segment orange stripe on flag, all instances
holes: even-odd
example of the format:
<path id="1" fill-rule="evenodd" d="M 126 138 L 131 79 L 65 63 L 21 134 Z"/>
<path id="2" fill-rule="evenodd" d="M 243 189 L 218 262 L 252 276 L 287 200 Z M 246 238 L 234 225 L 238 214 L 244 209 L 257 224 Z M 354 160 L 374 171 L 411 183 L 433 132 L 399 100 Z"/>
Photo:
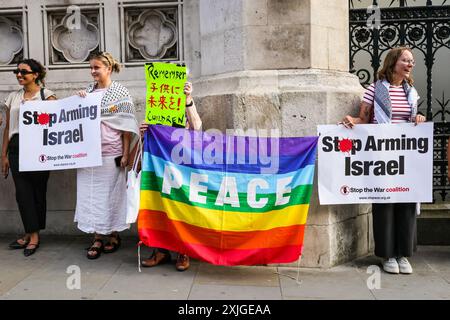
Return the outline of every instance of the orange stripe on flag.
<path id="1" fill-rule="evenodd" d="M 287 246 L 297 246 L 302 244 L 303 240 L 305 225 L 296 225 L 285 227 L 279 227 L 262 231 L 219 231 L 195 226 L 168 218 L 165 212 L 141 209 L 139 213 L 138 224 L 139 231 L 148 230 L 156 230 L 170 233 L 176 236 L 178 240 L 186 243 L 207 245 L 208 246 L 226 250 L 231 249 L 249 249 L 272 248 Z"/>

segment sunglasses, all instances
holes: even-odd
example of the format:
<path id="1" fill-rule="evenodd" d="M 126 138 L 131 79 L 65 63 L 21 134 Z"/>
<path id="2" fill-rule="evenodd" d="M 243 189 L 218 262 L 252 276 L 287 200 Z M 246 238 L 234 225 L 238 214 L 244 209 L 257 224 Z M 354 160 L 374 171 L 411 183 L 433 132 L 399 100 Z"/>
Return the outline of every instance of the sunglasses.
<path id="1" fill-rule="evenodd" d="M 25 75 L 35 73 L 35 72 L 23 69 L 15 69 L 17 70 L 13 70 L 13 73 L 17 75 L 18 74 L 20 73 L 22 76 Z"/>

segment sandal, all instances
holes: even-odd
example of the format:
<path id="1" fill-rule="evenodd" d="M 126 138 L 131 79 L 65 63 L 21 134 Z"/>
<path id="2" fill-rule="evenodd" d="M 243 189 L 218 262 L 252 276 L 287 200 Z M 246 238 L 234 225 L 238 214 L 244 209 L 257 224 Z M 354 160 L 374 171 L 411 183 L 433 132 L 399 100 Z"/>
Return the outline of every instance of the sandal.
<path id="1" fill-rule="evenodd" d="M 88 252 L 87 253 L 87 258 L 90 259 L 95 259 L 99 258 L 104 247 L 103 240 L 101 239 L 94 239 L 94 240 L 89 248 L 87 248 Z M 96 242 L 98 242 L 102 245 L 99 247 L 94 246 Z M 95 252 L 95 254 L 94 255 L 90 255 L 89 252 Z"/>
<path id="2" fill-rule="evenodd" d="M 20 238 L 22 239 L 18 239 L 10 243 L 9 246 L 10 249 L 25 249 L 29 243 L 30 242 L 29 238 L 27 241 L 25 238 Z M 21 244 L 17 241 L 21 240 L 25 243 Z"/>
<path id="3" fill-rule="evenodd" d="M 105 253 L 112 253 L 116 251 L 117 251 L 121 244 L 121 239 L 119 234 L 114 235 L 111 235 L 109 241 L 104 245 L 113 248 L 109 249 L 104 248 L 103 251 Z M 117 240 L 114 242 L 110 241 L 113 239 Z"/>

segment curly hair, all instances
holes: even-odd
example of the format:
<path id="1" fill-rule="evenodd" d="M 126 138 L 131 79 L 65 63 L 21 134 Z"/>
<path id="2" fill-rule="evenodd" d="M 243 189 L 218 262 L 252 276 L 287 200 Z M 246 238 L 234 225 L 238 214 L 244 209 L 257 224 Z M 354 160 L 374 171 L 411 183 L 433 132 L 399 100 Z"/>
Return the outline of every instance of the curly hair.
<path id="1" fill-rule="evenodd" d="M 46 76 L 46 70 L 44 66 L 38 61 L 34 59 L 23 59 L 17 63 L 17 67 L 21 64 L 25 64 L 29 66 L 32 72 L 39 74 L 35 81 L 36 84 L 42 84 L 42 86 L 46 86 L 44 80 Z"/>

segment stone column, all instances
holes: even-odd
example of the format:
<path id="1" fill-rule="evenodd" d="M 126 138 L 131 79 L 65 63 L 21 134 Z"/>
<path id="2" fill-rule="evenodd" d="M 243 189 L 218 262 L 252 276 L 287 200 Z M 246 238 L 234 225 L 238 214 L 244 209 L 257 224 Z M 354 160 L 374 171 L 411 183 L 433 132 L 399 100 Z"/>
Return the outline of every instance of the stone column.
<path id="1" fill-rule="evenodd" d="M 194 75 L 194 91 L 204 124 L 204 129 L 213 128 L 224 130 L 228 128 L 261 129 L 279 128 L 283 136 L 301 136 L 316 135 L 316 126 L 320 124 L 335 123 L 349 112 L 355 112 L 362 93 L 357 77 L 348 72 L 349 49 L 348 0 L 325 1 L 315 0 L 198 0 L 198 22 L 200 26 L 200 37 L 189 41 L 185 46 L 201 53 L 201 57 L 192 55 L 194 64 L 200 64 L 200 69 Z M 329 267 L 355 258 L 369 251 L 370 212 L 360 212 L 359 206 L 319 206 L 316 177 L 306 230 L 304 250 L 300 265 L 310 267 Z"/>

